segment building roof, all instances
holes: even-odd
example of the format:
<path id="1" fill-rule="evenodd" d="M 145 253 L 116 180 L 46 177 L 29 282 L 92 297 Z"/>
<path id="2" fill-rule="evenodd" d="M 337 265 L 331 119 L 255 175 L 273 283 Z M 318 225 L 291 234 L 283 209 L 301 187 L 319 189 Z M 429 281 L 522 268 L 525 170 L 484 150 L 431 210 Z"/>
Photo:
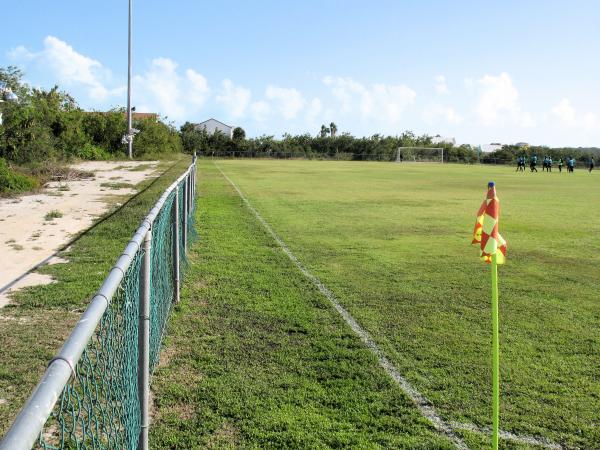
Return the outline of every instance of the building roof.
<path id="1" fill-rule="evenodd" d="M 134 120 L 151 119 L 158 120 L 158 114 L 156 113 L 132 112 L 132 119 Z"/>
<path id="2" fill-rule="evenodd" d="M 159 118 L 159 114 L 155 113 L 136 112 L 132 112 L 132 119 L 135 120 L 151 119 L 158 120 Z M 90 114 L 109 114 L 113 112 L 111 111 L 86 111 L 83 113 Z M 121 113 L 125 116 L 126 116 L 126 112 Z"/>
<path id="3" fill-rule="evenodd" d="M 212 120 L 213 121 L 217 122 L 220 124 L 230 128 L 234 128 L 232 127 L 234 126 L 228 125 L 216 119 L 212 118 L 209 119 L 199 123 L 195 124 L 195 126 L 199 126 L 204 124 Z"/>

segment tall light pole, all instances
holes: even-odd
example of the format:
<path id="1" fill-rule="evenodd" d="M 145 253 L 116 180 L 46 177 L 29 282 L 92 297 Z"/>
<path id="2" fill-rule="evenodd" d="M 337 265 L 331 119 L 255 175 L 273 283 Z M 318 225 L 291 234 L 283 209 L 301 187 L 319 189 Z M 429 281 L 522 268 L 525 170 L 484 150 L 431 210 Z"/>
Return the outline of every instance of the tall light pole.
<path id="1" fill-rule="evenodd" d="M 132 39 L 132 0 L 129 0 L 128 29 L 128 67 L 127 90 L 127 126 L 128 128 L 127 135 L 128 155 L 129 159 L 133 159 L 133 151 L 132 147 L 133 143 L 132 122 L 131 99 L 131 65 L 132 47 L 131 43 Z"/>

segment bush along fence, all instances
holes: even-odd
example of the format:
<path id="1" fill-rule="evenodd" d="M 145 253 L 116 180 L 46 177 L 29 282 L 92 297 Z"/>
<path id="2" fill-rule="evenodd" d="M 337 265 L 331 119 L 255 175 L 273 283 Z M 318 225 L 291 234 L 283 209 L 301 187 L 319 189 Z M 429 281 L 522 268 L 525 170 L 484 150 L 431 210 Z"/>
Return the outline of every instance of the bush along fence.
<path id="1" fill-rule="evenodd" d="M 41 448 L 46 449 L 75 448 L 148 449 L 149 391 L 150 377 L 158 362 L 161 343 L 172 305 L 179 301 L 181 278 L 188 265 L 187 246 L 197 237 L 194 226 L 196 160 L 195 155 L 192 164 L 163 194 L 142 222 L 60 351 L 50 362 L 41 380 L 0 444 L 2 450 Z"/>

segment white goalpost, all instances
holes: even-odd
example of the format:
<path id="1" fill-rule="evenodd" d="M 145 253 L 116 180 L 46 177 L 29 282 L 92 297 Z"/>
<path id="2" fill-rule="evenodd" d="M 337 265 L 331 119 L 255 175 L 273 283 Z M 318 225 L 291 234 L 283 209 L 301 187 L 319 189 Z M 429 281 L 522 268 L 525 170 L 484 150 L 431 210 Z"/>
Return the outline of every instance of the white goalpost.
<path id="1" fill-rule="evenodd" d="M 444 163 L 444 148 L 422 147 L 398 147 L 396 154 L 396 162 L 433 162 Z"/>

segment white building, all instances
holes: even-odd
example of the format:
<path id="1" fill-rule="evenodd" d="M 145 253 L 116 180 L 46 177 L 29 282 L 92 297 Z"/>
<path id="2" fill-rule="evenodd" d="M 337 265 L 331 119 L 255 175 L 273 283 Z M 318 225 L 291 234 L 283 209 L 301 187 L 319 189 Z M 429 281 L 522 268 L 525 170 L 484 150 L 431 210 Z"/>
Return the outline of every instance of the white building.
<path id="1" fill-rule="evenodd" d="M 480 146 L 482 152 L 487 153 L 493 152 L 502 148 L 503 144 L 499 143 L 495 142 L 497 143 L 484 144 Z"/>
<path id="2" fill-rule="evenodd" d="M 437 144 L 450 144 L 454 146 L 456 142 L 456 141 L 454 137 L 446 137 L 440 136 L 439 134 L 437 135 L 432 137 L 432 144 L 436 145 Z"/>
<path id="3" fill-rule="evenodd" d="M 208 134 L 213 135 L 217 130 L 230 138 L 234 137 L 233 136 L 233 131 L 234 127 L 225 124 L 215 119 L 212 118 L 200 123 L 194 125 L 197 130 L 206 130 Z"/>

